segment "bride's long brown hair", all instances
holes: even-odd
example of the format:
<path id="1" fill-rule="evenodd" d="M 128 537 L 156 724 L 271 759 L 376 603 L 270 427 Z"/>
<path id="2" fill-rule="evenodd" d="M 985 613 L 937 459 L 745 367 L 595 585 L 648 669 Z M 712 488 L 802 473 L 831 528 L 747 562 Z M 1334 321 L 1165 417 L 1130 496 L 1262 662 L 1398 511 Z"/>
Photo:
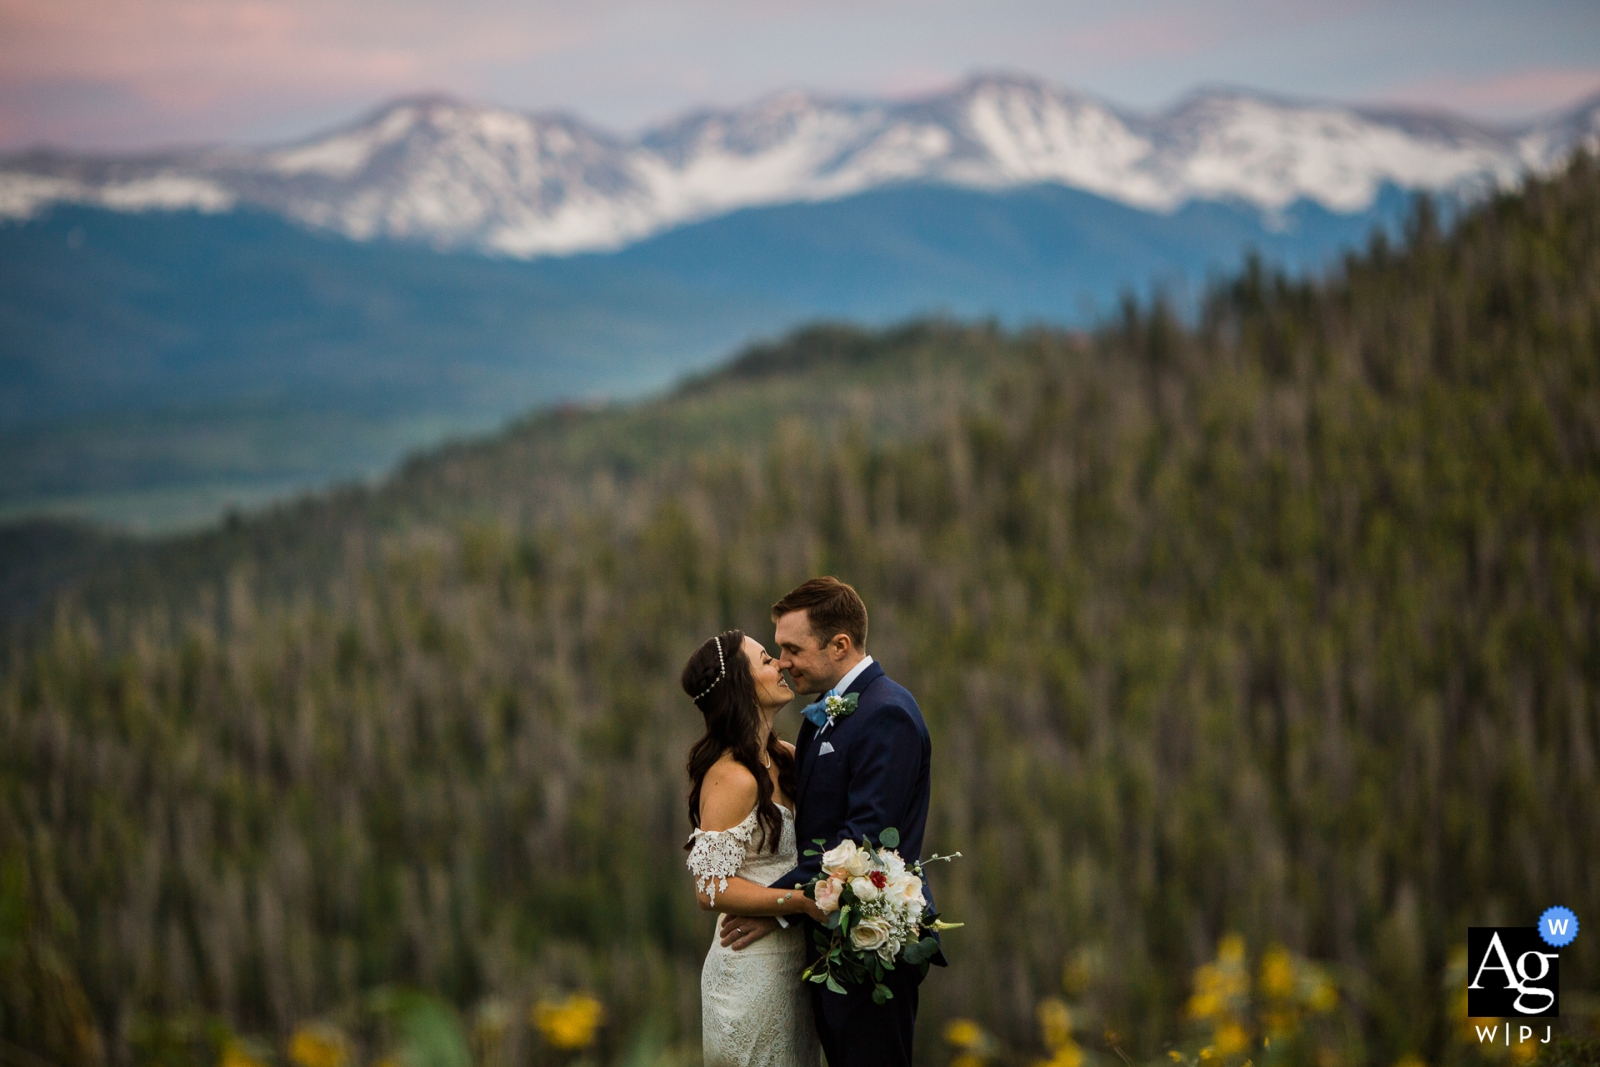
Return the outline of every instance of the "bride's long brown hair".
<path id="1" fill-rule="evenodd" d="M 760 712 L 751 666 L 743 648 L 744 632 L 731 629 L 707 641 L 691 655 L 680 678 L 684 693 L 694 699 L 705 720 L 705 734 L 693 745 L 686 765 L 691 784 L 688 800 L 688 813 L 692 827 L 700 828 L 700 797 L 704 776 L 724 753 L 729 753 L 753 774 L 758 787 L 757 818 L 763 830 L 765 847 L 777 852 L 782 833 L 782 815 L 773 799 L 774 785 L 760 758 Z M 772 731 L 764 746 L 768 759 L 777 766 L 779 783 L 785 795 L 795 797 L 796 773 L 794 760 Z"/>

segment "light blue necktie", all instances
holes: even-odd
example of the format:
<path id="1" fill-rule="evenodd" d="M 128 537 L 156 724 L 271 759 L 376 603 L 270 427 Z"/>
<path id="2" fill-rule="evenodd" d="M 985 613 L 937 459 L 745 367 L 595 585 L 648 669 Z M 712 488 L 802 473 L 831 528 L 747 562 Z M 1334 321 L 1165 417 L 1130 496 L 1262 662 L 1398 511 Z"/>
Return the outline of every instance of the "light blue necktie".
<path id="1" fill-rule="evenodd" d="M 803 717 L 820 729 L 828 723 L 829 718 L 826 712 L 826 701 L 828 697 L 837 695 L 835 690 L 830 690 L 819 702 L 808 705 L 802 711 Z"/>

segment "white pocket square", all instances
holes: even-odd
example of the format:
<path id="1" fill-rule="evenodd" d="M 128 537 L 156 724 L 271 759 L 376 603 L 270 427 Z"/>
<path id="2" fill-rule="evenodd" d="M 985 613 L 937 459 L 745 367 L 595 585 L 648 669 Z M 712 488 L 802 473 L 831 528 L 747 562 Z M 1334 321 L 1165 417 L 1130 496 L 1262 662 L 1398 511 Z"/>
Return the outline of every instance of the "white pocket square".
<path id="1" fill-rule="evenodd" d="M 819 756 L 829 754 L 835 751 L 834 747 L 831 743 L 824 741 L 821 745 L 819 751 Z"/>

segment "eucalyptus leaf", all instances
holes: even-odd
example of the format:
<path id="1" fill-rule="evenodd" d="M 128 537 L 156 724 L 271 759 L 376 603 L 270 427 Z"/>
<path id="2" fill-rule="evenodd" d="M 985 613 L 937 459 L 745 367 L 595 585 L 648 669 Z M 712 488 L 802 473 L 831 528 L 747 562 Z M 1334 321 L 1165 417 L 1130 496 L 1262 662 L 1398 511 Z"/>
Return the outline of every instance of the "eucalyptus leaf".
<path id="1" fill-rule="evenodd" d="M 900 841 L 900 836 L 898 830 L 893 827 L 887 827 L 880 833 L 879 838 L 881 847 L 889 849 L 893 849 L 898 848 Z"/>

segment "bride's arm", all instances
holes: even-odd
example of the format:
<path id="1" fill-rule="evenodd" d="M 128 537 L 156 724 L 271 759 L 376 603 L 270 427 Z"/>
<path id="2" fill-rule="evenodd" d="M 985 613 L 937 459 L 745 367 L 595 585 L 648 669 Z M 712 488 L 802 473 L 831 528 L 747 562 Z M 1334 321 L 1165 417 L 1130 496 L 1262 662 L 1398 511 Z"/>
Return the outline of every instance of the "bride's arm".
<path id="1" fill-rule="evenodd" d="M 716 891 L 714 901 L 704 889 L 697 890 L 697 898 L 701 909 L 725 914 L 747 916 L 774 916 L 804 913 L 819 921 L 825 921 L 826 917 L 801 890 L 778 891 L 740 877 L 729 877 L 725 887 Z"/>
<path id="2" fill-rule="evenodd" d="M 823 919 L 814 902 L 801 891 L 773 889 L 734 875 L 744 858 L 745 838 L 738 833 L 758 799 L 756 780 L 746 767 L 732 760 L 724 760 L 711 767 L 702 783 L 700 800 L 701 832 L 689 856 L 689 867 L 696 877 L 697 899 L 702 910 L 750 916 L 772 916 L 805 913 Z"/>

